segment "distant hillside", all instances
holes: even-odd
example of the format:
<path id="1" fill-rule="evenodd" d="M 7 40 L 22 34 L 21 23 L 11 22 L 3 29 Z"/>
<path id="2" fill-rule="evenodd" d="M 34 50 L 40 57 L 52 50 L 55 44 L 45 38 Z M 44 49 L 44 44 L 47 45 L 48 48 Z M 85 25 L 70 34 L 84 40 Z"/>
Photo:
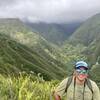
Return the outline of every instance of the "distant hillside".
<path id="1" fill-rule="evenodd" d="M 100 64 L 97 64 L 93 65 L 93 66 L 91 70 L 91 77 L 96 83 L 97 81 L 99 88 L 100 86 Z"/>
<path id="2" fill-rule="evenodd" d="M 71 36 L 74 31 L 79 27 L 81 23 L 80 22 L 76 22 L 65 24 L 60 24 L 50 23 L 52 24 L 46 23 L 41 23 L 43 22 L 39 23 L 25 23 L 32 28 L 33 32 L 36 32 L 43 36 L 44 38 L 53 43 L 60 44 L 70 36 Z"/>
<path id="3" fill-rule="evenodd" d="M 97 40 L 98 39 L 100 39 L 100 14 L 98 14 L 94 16 L 85 21 L 73 34 L 70 39 L 70 41 L 72 41 L 74 43 L 81 43 L 85 45 L 88 45 L 93 42 Z"/>
<path id="4" fill-rule="evenodd" d="M 87 48 L 83 53 L 87 56 L 89 61 L 93 64 L 95 64 L 98 58 L 99 56 L 100 58 L 100 14 L 97 14 L 95 15 L 84 22 L 73 34 L 69 40 L 71 43 L 75 45 L 80 43 L 81 44 L 85 45 L 86 47 L 87 45 Z"/>
<path id="5" fill-rule="evenodd" d="M 0 73 L 5 74 L 16 74 L 21 71 L 26 71 L 27 73 L 31 73 L 29 72 L 32 71 L 36 73 L 42 73 L 45 79 L 61 79 L 66 73 L 67 72 L 63 70 L 67 67 L 59 61 L 56 60 L 56 53 L 54 53 L 55 49 L 53 48 L 51 44 L 50 44 L 42 37 L 35 33 L 34 33 L 25 25 L 18 19 L 0 19 L 0 55 Z"/>

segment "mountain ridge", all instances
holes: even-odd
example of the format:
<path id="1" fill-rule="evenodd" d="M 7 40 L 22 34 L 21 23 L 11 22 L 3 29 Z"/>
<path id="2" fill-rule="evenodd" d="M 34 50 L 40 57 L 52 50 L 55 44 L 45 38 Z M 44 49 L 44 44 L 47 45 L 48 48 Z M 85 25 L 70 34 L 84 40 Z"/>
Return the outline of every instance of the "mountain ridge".
<path id="1" fill-rule="evenodd" d="M 70 36 L 71 36 L 74 31 L 80 26 L 82 22 L 76 22 L 65 24 L 50 23 L 46 23 L 42 22 L 38 23 L 30 23 L 26 22 L 26 25 L 30 26 L 32 28 L 33 32 L 37 32 L 38 33 L 42 36 L 47 40 L 50 42 L 54 43 L 55 44 L 62 44 L 64 40 L 65 40 Z"/>
<path id="2" fill-rule="evenodd" d="M 52 53 L 54 49 L 45 39 L 36 33 L 34 33 L 25 25 L 19 20 L 17 21 L 13 19 L 12 23 L 11 20 L 9 21 L 2 22 L 2 24 L 0 24 L 0 39 L 1 43 L 0 48 L 1 46 L 0 59 L 1 66 L 0 71 L 2 73 L 9 73 L 9 74 L 14 72 L 17 73 L 17 71 L 25 71 L 28 73 L 31 71 L 35 72 L 36 74 L 40 73 L 43 75 L 46 80 L 55 79 L 60 79 L 66 74 L 66 70 L 65 72 L 64 69 L 66 66 L 55 58 L 55 54 L 54 56 Z M 62 67 L 62 68 L 60 67 L 61 65 Z M 11 23 L 13 24 L 8 24 Z"/>

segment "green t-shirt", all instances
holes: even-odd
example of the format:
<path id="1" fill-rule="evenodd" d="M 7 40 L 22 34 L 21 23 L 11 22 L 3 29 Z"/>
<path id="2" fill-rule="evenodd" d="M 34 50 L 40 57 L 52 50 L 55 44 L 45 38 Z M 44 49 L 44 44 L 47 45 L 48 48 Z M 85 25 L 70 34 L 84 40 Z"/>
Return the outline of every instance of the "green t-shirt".
<path id="1" fill-rule="evenodd" d="M 75 93 L 74 90 L 74 81 L 72 81 L 72 82 L 68 88 L 67 91 L 67 93 L 65 93 L 66 83 L 67 85 L 68 78 L 67 78 L 63 80 L 57 88 L 56 87 L 55 93 L 61 97 L 64 95 L 66 96 L 66 99 L 64 100 L 73 100 L 74 97 L 74 100 L 83 100 L 83 93 L 84 85 L 82 85 L 76 84 L 75 87 Z M 90 79 L 93 91 L 93 100 L 100 100 L 100 94 L 99 89 L 95 82 L 91 80 Z M 92 100 L 92 93 L 88 86 L 86 84 L 84 92 L 84 100 Z"/>

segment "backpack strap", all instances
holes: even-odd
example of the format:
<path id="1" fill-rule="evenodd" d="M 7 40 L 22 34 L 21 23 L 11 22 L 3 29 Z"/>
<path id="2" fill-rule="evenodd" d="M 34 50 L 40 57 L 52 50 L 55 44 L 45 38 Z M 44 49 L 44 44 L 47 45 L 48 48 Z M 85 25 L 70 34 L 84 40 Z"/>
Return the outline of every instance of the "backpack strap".
<path id="1" fill-rule="evenodd" d="M 93 95 L 93 91 L 91 81 L 88 79 L 86 79 L 86 83 L 90 90 L 91 90 L 91 91 Z"/>
<path id="2" fill-rule="evenodd" d="M 67 90 L 71 83 L 73 78 L 73 76 L 70 76 L 68 79 L 65 90 L 65 92 L 66 94 Z"/>
<path id="3" fill-rule="evenodd" d="M 92 100 L 93 100 L 93 91 L 91 82 L 87 77 L 86 82 L 87 86 L 88 86 L 92 93 Z"/>

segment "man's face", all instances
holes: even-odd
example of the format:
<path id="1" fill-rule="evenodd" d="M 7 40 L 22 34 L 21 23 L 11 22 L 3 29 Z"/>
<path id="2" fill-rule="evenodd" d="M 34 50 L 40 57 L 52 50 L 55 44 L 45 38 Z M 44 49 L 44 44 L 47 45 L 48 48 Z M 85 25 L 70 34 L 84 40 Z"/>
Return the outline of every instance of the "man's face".
<path id="1" fill-rule="evenodd" d="M 78 67 L 80 68 L 76 69 L 76 77 L 81 81 L 85 80 L 88 76 L 88 70 L 84 67 Z"/>

